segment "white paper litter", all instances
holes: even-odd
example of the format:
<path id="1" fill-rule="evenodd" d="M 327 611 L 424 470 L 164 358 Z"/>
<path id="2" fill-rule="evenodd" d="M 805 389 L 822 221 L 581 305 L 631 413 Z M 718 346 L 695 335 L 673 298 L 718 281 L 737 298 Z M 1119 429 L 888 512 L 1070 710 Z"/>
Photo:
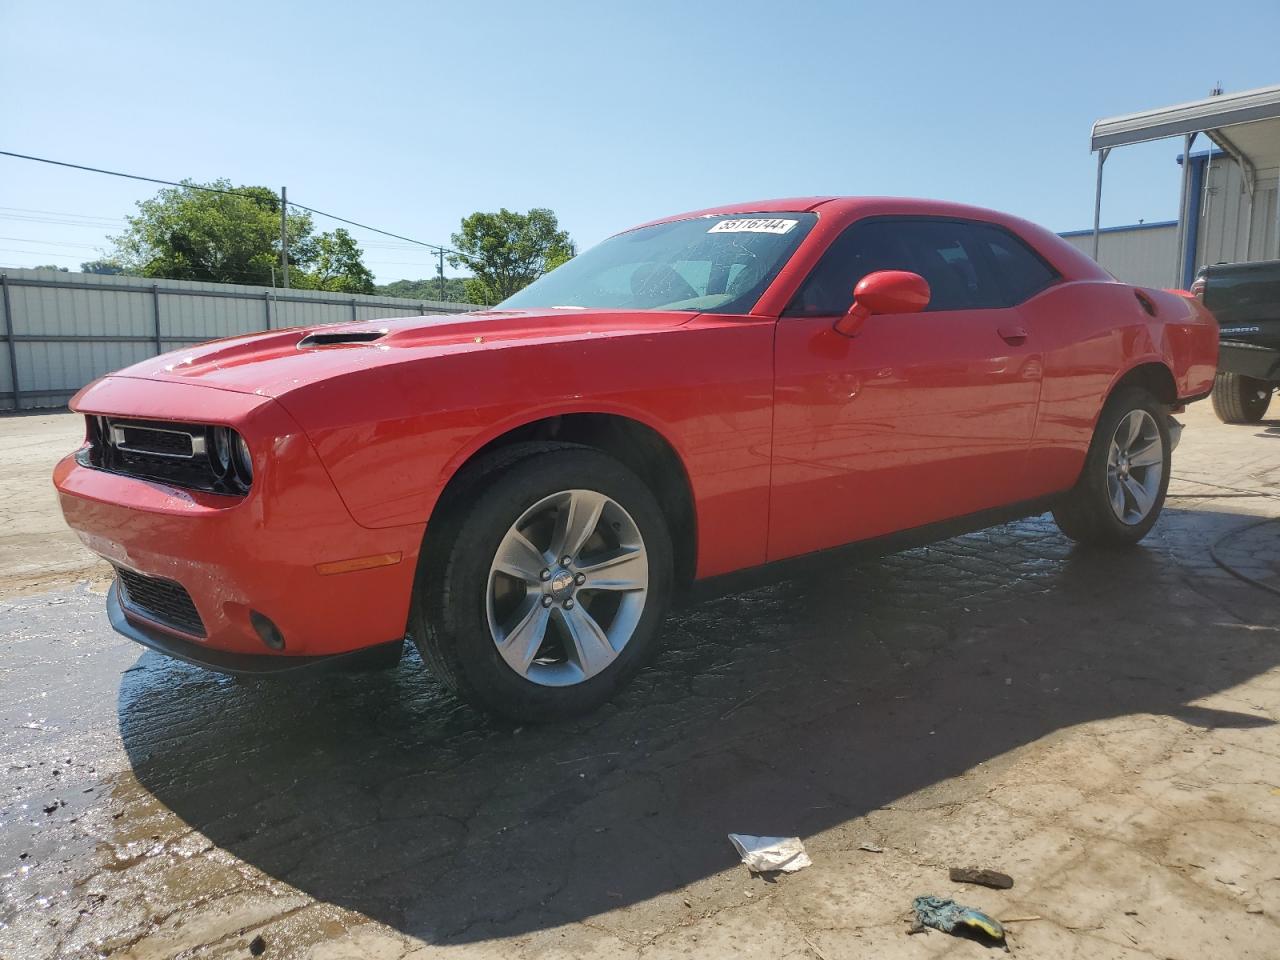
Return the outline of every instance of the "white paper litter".
<path id="1" fill-rule="evenodd" d="M 743 863 L 753 872 L 794 872 L 813 864 L 799 838 L 768 837 L 734 834 L 729 834 L 728 838 L 740 854 Z"/>

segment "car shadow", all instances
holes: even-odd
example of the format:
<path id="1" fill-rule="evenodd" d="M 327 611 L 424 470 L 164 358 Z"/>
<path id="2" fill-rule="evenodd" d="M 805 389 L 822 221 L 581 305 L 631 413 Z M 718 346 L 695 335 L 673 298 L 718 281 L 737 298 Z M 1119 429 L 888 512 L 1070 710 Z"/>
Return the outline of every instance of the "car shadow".
<path id="1" fill-rule="evenodd" d="M 1215 570 L 1206 545 L 1250 516 L 1169 509 L 1145 546 L 1118 554 L 1072 548 L 1044 517 L 695 606 L 670 618 L 662 657 L 608 707 L 577 722 L 523 729 L 491 719 L 451 701 L 410 654 L 395 671 L 240 684 L 146 653 L 120 686 L 117 717 L 135 776 L 158 800 L 226 851 L 295 888 L 433 942 L 466 942 L 545 929 L 629 906 L 702 880 L 737 863 L 727 832 L 812 836 L 922 791 L 940 788 L 977 765 L 1072 725 L 1127 714 L 1165 714 L 1197 727 L 1254 727 L 1271 721 L 1195 703 L 1280 664 L 1275 632 L 1241 627 L 1275 622 L 1269 599 Z"/>
<path id="2" fill-rule="evenodd" d="M 1270 410 L 1271 416 L 1265 416 L 1256 423 L 1247 425 L 1257 428 L 1259 432 L 1254 435 L 1260 437 L 1280 437 L 1280 416 L 1276 416 L 1277 407 L 1280 403 L 1280 399 L 1273 397 Z"/>

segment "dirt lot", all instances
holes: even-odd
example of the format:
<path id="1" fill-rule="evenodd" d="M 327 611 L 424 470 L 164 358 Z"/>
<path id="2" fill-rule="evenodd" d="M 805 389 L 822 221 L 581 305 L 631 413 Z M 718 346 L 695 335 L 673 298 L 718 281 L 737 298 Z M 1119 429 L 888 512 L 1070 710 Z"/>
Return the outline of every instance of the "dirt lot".
<path id="1" fill-rule="evenodd" d="M 391 673 L 335 675 L 244 685 L 142 651 L 106 628 L 100 570 L 62 526 L 46 479 L 56 457 L 76 444 L 79 425 L 68 415 L 0 420 L 0 957 L 306 957 L 321 958 L 532 957 L 982 957 L 989 947 L 937 933 L 909 937 L 904 917 L 917 894 L 952 896 L 1007 920 L 1016 954 L 1043 958 L 1280 958 L 1280 596 L 1225 573 L 1209 553 L 1262 584 L 1280 588 L 1280 523 L 1255 525 L 1280 511 L 1280 422 L 1227 428 L 1202 405 L 1189 412 L 1167 512 L 1142 548 L 1118 556 L 1073 549 L 1044 517 L 694 607 L 672 615 L 663 657 L 612 705 L 578 724 L 520 729 L 489 720 L 448 700 L 412 655 Z M 814 865 L 774 880 L 748 876 L 725 838 L 729 832 L 802 836 Z M 950 883 L 949 865 L 994 866 L 1016 879 L 1007 892 Z"/>
<path id="2" fill-rule="evenodd" d="M 110 581 L 110 567 L 83 548 L 62 520 L 50 477 L 55 461 L 78 446 L 84 435 L 83 419 L 64 413 L 54 414 L 0 415 L 0 599 L 20 593 L 36 592 L 78 580 Z"/>

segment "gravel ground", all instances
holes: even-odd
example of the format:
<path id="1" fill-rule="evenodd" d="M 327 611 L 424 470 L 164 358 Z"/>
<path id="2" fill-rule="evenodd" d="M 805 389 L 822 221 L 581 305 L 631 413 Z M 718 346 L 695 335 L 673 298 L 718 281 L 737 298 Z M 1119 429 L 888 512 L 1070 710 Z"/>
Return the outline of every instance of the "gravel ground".
<path id="1" fill-rule="evenodd" d="M 102 609 L 103 571 L 61 524 L 47 478 L 56 457 L 76 444 L 79 426 L 68 414 L 0 420 L 0 957 L 266 957 L 270 958 L 583 957 L 982 957 L 989 947 L 937 933 L 909 936 L 905 918 L 917 894 L 954 897 L 1007 921 L 1016 954 L 1050 958 L 1278 958 L 1280 941 L 1280 597 L 1280 523 L 1256 524 L 1280 512 L 1280 421 L 1228 428 L 1202 404 L 1190 410 L 1166 513 L 1141 549 L 1117 555 L 1075 549 L 1042 517 L 685 609 L 672 616 L 662 658 L 609 707 L 578 723 L 516 729 L 454 704 L 409 654 L 395 671 L 238 684 L 144 651 L 109 631 Z M 726 839 L 728 832 L 802 836 L 814 865 L 776 879 L 749 876 Z M 1015 879 L 1009 891 L 950 883 L 948 866 L 999 868 Z"/>

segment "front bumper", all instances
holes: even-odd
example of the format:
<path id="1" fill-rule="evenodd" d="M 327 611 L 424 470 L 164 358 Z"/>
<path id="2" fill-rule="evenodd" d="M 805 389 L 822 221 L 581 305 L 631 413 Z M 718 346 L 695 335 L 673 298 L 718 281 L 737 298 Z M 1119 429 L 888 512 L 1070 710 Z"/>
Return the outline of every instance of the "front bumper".
<path id="1" fill-rule="evenodd" d="M 315 656 L 284 656 L 272 654 L 249 654 L 228 652 L 211 648 L 204 644 L 181 639 L 175 634 L 158 629 L 136 618 L 130 619 L 120 601 L 118 585 L 114 584 L 109 589 L 106 604 L 109 622 L 116 632 L 154 651 L 215 672 L 236 676 L 255 676 L 272 675 L 303 668 L 345 666 L 367 652 L 363 649 L 343 653 Z"/>
<path id="2" fill-rule="evenodd" d="M 168 419 L 229 424 L 243 432 L 255 454 L 255 484 L 245 498 L 197 492 L 99 470 L 68 456 L 55 468 L 54 479 L 66 521 L 90 549 L 119 568 L 182 586 L 194 604 L 203 630 L 183 629 L 149 618 L 114 592 L 108 606 L 113 626 L 132 639 L 185 660 L 228 672 L 266 673 L 258 658 L 279 662 L 282 669 L 395 641 L 404 636 L 423 524 L 370 530 L 355 523 L 303 432 L 274 400 L 194 386 L 108 379 L 82 396 L 76 406 L 84 412 L 143 417 L 161 405 Z M 333 574 L 326 564 L 373 555 L 399 558 L 397 563 Z M 283 637 L 283 649 L 271 649 L 252 623 L 255 612 L 269 619 Z"/>

